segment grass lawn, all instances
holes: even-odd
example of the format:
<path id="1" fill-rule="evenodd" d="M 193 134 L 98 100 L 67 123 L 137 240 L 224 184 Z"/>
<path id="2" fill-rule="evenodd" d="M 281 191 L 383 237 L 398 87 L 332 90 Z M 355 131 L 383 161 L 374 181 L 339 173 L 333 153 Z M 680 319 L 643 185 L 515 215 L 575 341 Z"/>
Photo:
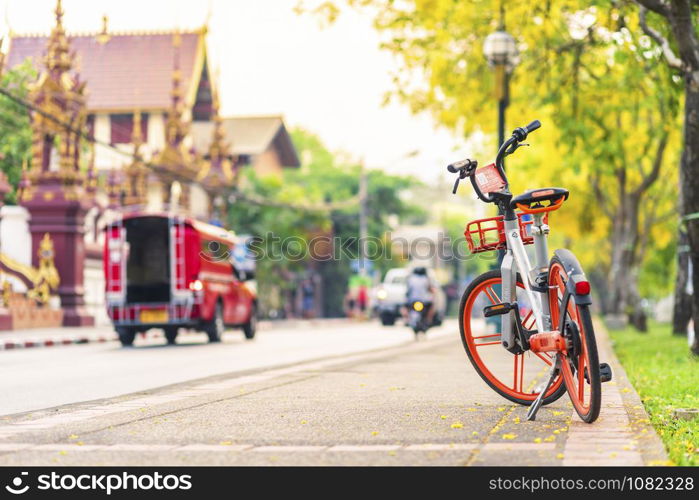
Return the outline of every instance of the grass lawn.
<path id="1" fill-rule="evenodd" d="M 672 413 L 674 408 L 699 408 L 699 358 L 691 356 L 686 338 L 671 335 L 671 325 L 650 322 L 648 334 L 641 334 L 632 329 L 609 331 L 615 350 L 627 373 L 631 382 L 638 392 L 651 418 L 651 422 L 664 442 L 671 460 L 677 465 L 699 465 L 699 419 L 684 421 L 674 419 Z"/>

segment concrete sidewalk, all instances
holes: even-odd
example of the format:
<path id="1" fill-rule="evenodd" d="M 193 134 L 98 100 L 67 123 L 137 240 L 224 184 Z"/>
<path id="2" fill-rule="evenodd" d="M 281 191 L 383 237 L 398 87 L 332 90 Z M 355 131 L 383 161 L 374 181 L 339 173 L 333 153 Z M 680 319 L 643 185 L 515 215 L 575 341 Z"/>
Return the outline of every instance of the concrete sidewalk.
<path id="1" fill-rule="evenodd" d="M 611 348 L 605 330 L 598 324 L 598 340 L 602 360 L 613 366 L 615 381 L 605 384 L 601 418 L 593 424 L 583 424 L 574 412 L 567 396 L 541 410 L 536 422 L 525 422 L 527 408 L 507 402 L 483 383 L 467 361 L 455 329 L 422 342 L 245 373 L 222 375 L 114 398 L 6 417 L 0 428 L 0 463 L 7 465 L 481 465 L 553 466 L 568 465 L 658 465 L 668 463 L 664 448 Z"/>

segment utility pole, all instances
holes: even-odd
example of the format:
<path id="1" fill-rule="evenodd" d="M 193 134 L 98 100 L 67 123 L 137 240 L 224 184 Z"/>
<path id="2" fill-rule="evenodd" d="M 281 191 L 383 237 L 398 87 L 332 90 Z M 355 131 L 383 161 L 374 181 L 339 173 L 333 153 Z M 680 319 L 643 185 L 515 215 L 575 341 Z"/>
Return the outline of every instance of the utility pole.
<path id="1" fill-rule="evenodd" d="M 367 204 L 368 192 L 368 181 L 366 167 L 362 158 L 360 168 L 359 191 L 360 212 L 359 213 L 359 272 L 360 276 L 364 277 L 368 275 L 367 264 L 366 260 L 367 254 L 368 222 L 368 208 Z"/>

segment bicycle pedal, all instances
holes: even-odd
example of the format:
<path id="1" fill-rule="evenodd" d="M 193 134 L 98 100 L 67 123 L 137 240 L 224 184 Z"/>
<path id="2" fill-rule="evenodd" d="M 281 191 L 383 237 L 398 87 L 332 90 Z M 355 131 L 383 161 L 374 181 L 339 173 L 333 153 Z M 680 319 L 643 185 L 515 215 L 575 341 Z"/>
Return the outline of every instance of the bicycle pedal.
<path id="1" fill-rule="evenodd" d="M 485 317 L 490 317 L 498 315 L 503 315 L 518 307 L 516 302 L 514 303 L 500 303 L 485 307 L 483 311 Z"/>
<path id="2" fill-rule="evenodd" d="M 607 382 L 612 380 L 613 376 L 612 370 L 610 366 L 606 363 L 600 363 L 600 380 L 602 383 Z"/>
<path id="3" fill-rule="evenodd" d="M 604 383 L 612 380 L 613 376 L 611 368 L 607 363 L 600 363 L 599 367 L 600 375 L 600 383 Z M 584 375 L 586 382 L 590 383 L 587 366 L 584 371 Z"/>

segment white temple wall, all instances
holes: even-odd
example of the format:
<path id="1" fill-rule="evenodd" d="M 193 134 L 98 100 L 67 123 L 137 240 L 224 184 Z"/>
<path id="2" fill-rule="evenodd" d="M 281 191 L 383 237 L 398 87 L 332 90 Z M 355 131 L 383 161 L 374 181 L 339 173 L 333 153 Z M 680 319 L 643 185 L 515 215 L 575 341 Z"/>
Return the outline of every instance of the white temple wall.
<path id="1" fill-rule="evenodd" d="M 31 235 L 28 224 L 30 216 L 27 210 L 20 206 L 3 206 L 0 210 L 1 217 L 0 224 L 0 251 L 20 263 L 31 266 L 32 262 L 32 246 Z M 12 283 L 13 289 L 18 292 L 24 292 L 28 289 L 22 281 L 12 276 L 4 275 L 5 279 Z"/>

